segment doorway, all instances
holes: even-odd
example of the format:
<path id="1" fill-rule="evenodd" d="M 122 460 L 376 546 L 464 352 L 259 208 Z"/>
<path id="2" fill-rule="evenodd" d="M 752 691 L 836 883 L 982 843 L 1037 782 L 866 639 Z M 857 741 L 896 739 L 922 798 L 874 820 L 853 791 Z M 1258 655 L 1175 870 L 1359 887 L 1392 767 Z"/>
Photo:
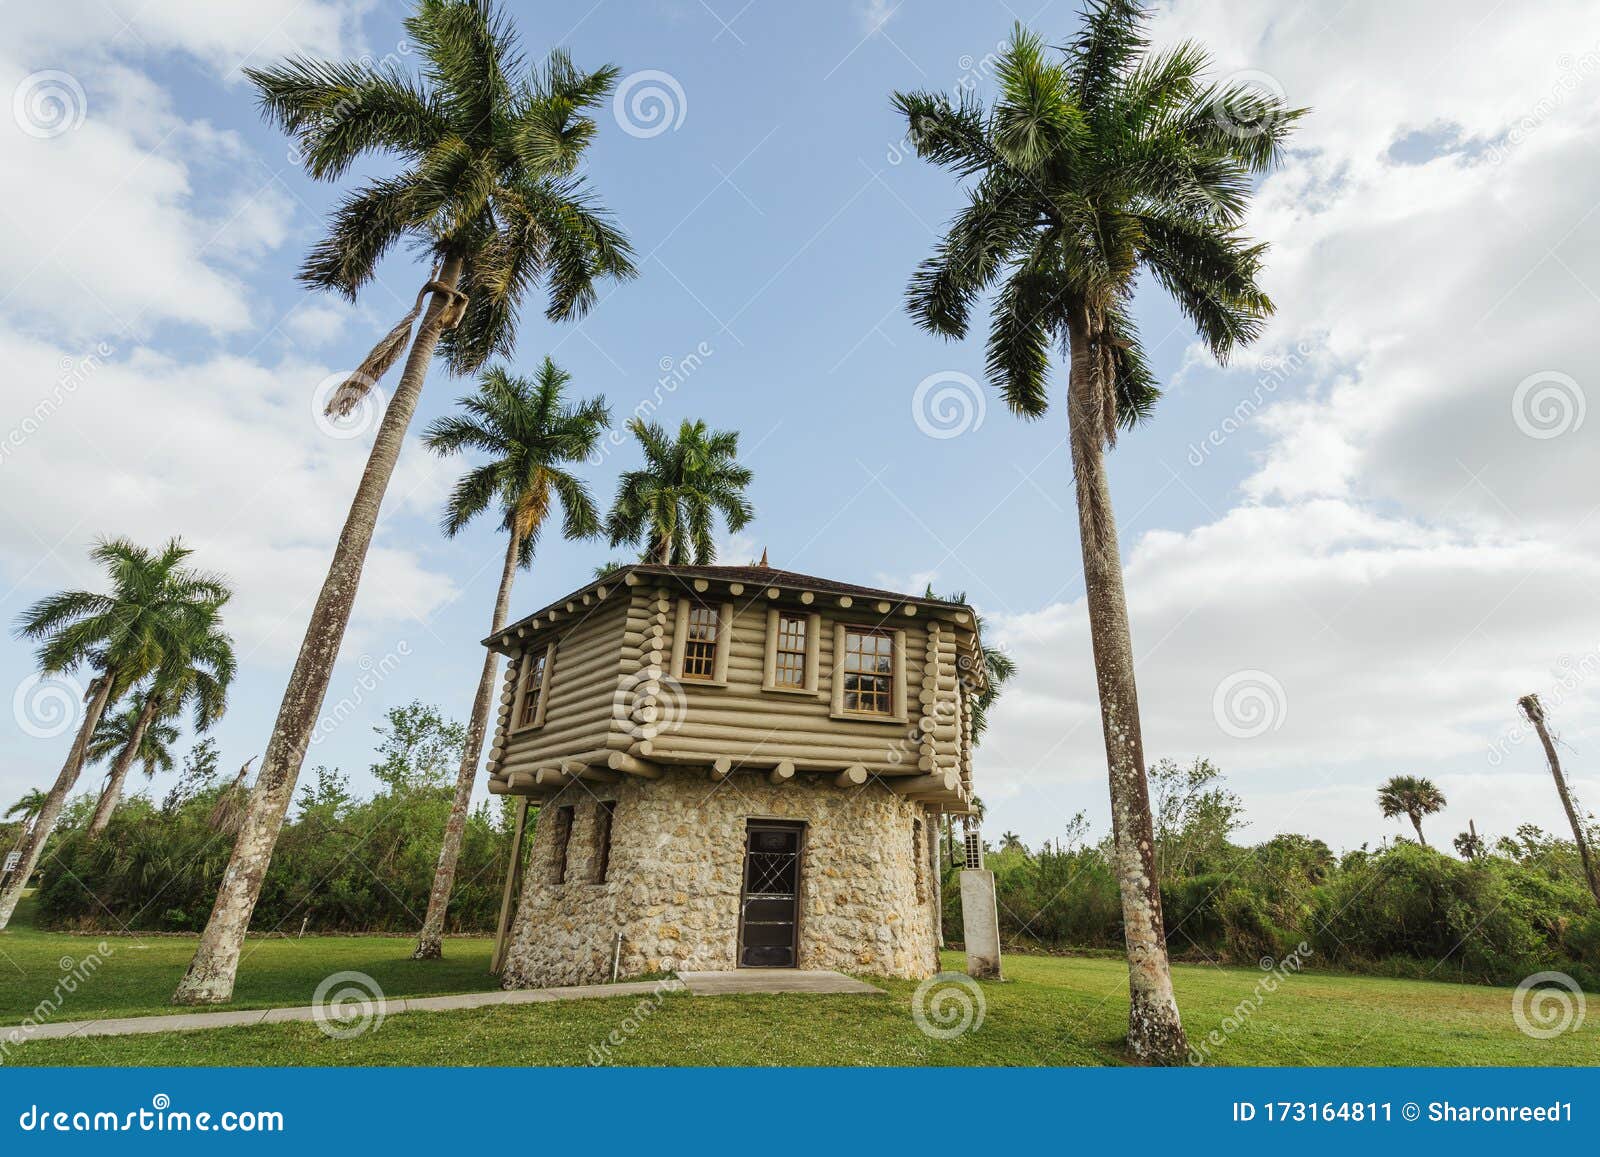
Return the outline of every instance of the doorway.
<path id="1" fill-rule="evenodd" d="M 795 967 L 797 962 L 800 866 L 804 832 L 804 824 L 753 820 L 748 822 L 742 887 L 738 962 L 740 967 Z"/>

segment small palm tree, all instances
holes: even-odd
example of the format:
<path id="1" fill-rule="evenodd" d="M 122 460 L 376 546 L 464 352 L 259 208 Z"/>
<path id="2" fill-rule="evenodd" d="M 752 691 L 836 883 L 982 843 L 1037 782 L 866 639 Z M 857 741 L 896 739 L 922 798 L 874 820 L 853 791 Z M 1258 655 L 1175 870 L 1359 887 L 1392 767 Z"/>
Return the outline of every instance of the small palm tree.
<path id="1" fill-rule="evenodd" d="M 192 707 L 195 731 L 205 733 L 226 710 L 226 693 L 237 668 L 231 639 L 221 628 L 219 605 L 197 605 L 185 619 L 156 672 L 139 693 L 141 707 L 121 712 L 102 723 L 88 754 L 95 763 L 111 753 L 107 746 L 117 736 L 121 741 L 86 833 L 92 840 L 104 831 L 122 795 L 127 776 L 136 761 L 142 762 L 147 777 L 172 765 L 160 743 L 149 748 L 161 754 L 154 767 L 146 752 L 148 735 L 158 728 L 172 736 L 164 742 L 174 742 L 178 731 L 165 721 L 180 714 L 186 705 Z"/>
<path id="2" fill-rule="evenodd" d="M 101 805 L 109 798 L 116 798 L 123 784 L 118 780 L 117 792 L 113 792 L 111 781 L 124 754 L 130 768 L 136 764 L 148 778 L 172 770 L 175 764 L 170 750 L 180 737 L 180 728 L 173 722 L 174 714 L 147 719 L 146 708 L 129 705 L 103 717 L 87 749 L 86 762 L 93 764 L 114 760 L 101 796 Z M 147 692 L 140 696 L 147 705 L 151 698 Z M 107 816 L 115 808 L 106 808 Z"/>
<path id="3" fill-rule="evenodd" d="M 40 670 L 51 675 L 86 667 L 94 672 L 87 690 L 85 716 L 59 775 L 49 791 L 22 846 L 20 867 L 0 891 L 0 929 L 9 922 L 24 883 L 34 872 L 45 842 L 81 772 L 93 736 L 107 708 L 135 685 L 158 669 L 165 658 L 180 649 L 197 616 L 211 615 L 232 596 L 224 580 L 184 565 L 192 551 L 173 538 L 157 553 L 122 539 L 103 539 L 91 550 L 91 558 L 107 572 L 110 592 L 64 591 L 39 600 L 18 617 L 18 635 L 38 641 L 37 660 Z"/>
<path id="4" fill-rule="evenodd" d="M 568 406 L 562 394 L 571 377 L 546 356 L 533 383 L 495 368 L 484 375 L 476 394 L 459 400 L 460 413 L 439 419 L 428 427 L 425 443 L 440 456 L 475 450 L 491 457 L 461 477 L 446 508 L 442 529 L 452 537 L 493 505 L 509 538 L 489 634 L 504 627 L 516 568 L 530 566 L 539 536 L 557 501 L 563 513 L 562 535 L 572 541 L 597 536 L 603 527 L 598 509 L 585 484 L 568 467 L 591 456 L 611 419 L 603 397 Z M 469 722 L 454 797 L 415 959 L 440 958 L 444 925 L 493 695 L 499 656 L 487 652 Z"/>
<path id="5" fill-rule="evenodd" d="M 1418 842 L 1424 846 L 1429 846 L 1423 835 L 1421 823 L 1422 817 L 1439 812 L 1446 806 L 1447 800 L 1438 787 L 1428 778 L 1400 775 L 1392 778 L 1379 787 L 1378 802 L 1385 819 L 1404 815 L 1409 818 L 1416 832 Z"/>
<path id="6" fill-rule="evenodd" d="M 1159 394 L 1132 321 L 1131 298 L 1142 274 L 1174 296 L 1219 360 L 1257 335 L 1272 305 L 1257 281 L 1264 250 L 1241 233 L 1254 175 L 1275 164 L 1297 112 L 1255 86 L 1206 84 L 1207 52 L 1190 41 L 1153 54 L 1143 33 L 1149 15 L 1137 0 L 1090 0 L 1078 35 L 1058 53 L 1018 25 L 997 67 L 998 99 L 990 110 L 968 93 L 956 104 L 943 94 L 914 92 L 894 96 L 919 155 L 970 181 L 968 203 L 909 283 L 906 306 L 916 323 L 941 337 L 964 338 L 977 297 L 997 286 L 988 327 L 987 375 L 1015 413 L 1038 419 L 1048 410 L 1050 356 L 1056 351 L 1069 362 L 1066 401 L 1087 601 L 1108 762 L 1115 868 L 1119 878 L 1130 973 L 1129 1048 L 1138 1059 L 1180 1064 L 1188 1053 L 1170 978 L 1156 869 L 1128 617 L 1104 457 L 1117 432 L 1145 418 Z"/>
<path id="7" fill-rule="evenodd" d="M 1005 684 L 1017 674 L 1017 662 L 998 646 L 985 646 L 982 655 L 986 678 L 982 687 L 969 701 L 973 746 L 978 746 L 987 728 L 987 714 L 998 699 Z M 928 583 L 924 597 L 959 604 L 967 603 L 966 592 L 959 592 L 948 595 L 937 595 Z M 980 639 L 983 634 L 984 624 L 981 616 L 975 616 L 974 625 Z"/>
<path id="8" fill-rule="evenodd" d="M 42 809 L 47 799 L 47 793 L 41 789 L 30 789 L 3 814 L 6 821 L 17 820 L 19 825 L 17 845 L 25 838 L 35 818 Z"/>
<path id="9" fill-rule="evenodd" d="M 611 546 L 644 546 L 643 561 L 664 565 L 707 565 L 715 561 L 713 530 L 715 515 L 721 513 L 730 533 L 743 529 L 753 517 L 753 508 L 743 493 L 753 479 L 752 471 L 736 462 L 738 435 L 735 431 L 709 431 L 704 421 L 684 420 L 674 441 L 660 425 L 635 418 L 627 424 L 644 451 L 644 467 L 623 473 L 606 526 Z"/>
<path id="10" fill-rule="evenodd" d="M 342 642 L 379 512 L 436 347 L 455 373 L 476 372 L 491 356 L 512 351 L 521 299 L 540 281 L 548 291 L 547 318 L 555 322 L 583 315 L 596 300 L 596 282 L 635 276 L 629 243 L 597 203 L 577 168 L 597 129 L 587 111 L 602 103 L 618 75 L 614 66 L 583 73 L 562 50 L 551 53 L 542 67 L 526 67 L 512 24 L 492 0 L 420 0 L 404 25 L 423 65 L 420 78 L 366 63 L 292 59 L 274 68 L 247 70 L 267 118 L 293 136 L 307 172 L 317 180 L 338 180 L 363 158 L 398 159 L 400 172 L 370 179 L 345 199 L 300 270 L 303 283 L 354 298 L 397 242 L 410 240 L 433 264 L 413 308 L 330 398 L 329 411 L 348 412 L 402 353 L 421 314 L 398 386 L 386 409 L 314 608 L 257 776 L 257 789 L 194 959 L 173 997 L 177 1003 L 219 1003 L 231 999 L 242 944 Z"/>

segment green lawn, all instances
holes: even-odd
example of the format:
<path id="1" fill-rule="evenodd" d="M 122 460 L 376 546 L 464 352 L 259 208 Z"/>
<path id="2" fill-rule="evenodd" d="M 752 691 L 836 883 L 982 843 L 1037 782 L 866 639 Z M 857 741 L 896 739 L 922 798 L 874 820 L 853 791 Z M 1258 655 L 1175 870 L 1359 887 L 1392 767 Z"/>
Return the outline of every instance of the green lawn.
<path id="1" fill-rule="evenodd" d="M 929 1039 L 911 1017 L 915 982 L 883 981 L 889 997 L 784 995 L 701 998 L 666 993 L 630 1033 L 625 1021 L 641 1004 L 637 997 L 441 1013 L 393 1014 L 374 1032 L 348 1040 L 332 1040 L 310 1023 L 128 1037 L 34 1042 L 13 1048 L 4 1063 L 49 1065 L 342 1064 L 400 1065 L 586 1064 L 614 1029 L 622 1043 L 611 1047 L 611 1063 L 636 1065 L 729 1064 L 1101 1065 L 1121 1063 L 1126 974 L 1116 959 L 1010 957 L 1007 982 L 982 985 L 985 1013 L 981 1026 L 949 1042 Z M 1210 1054 L 1214 1064 L 1529 1064 L 1600 1065 L 1600 1014 L 1579 1030 L 1542 1042 L 1519 1033 L 1511 1017 L 1511 989 L 1303 973 L 1288 978 Z M 318 981 L 337 970 L 365 971 L 389 997 L 489 989 L 487 940 L 451 940 L 444 963 L 409 961 L 410 939 L 312 937 L 250 942 L 235 1007 L 309 1003 Z M 56 1020 L 161 1012 L 193 949 L 192 938 L 115 938 L 102 968 L 65 1000 Z M 55 987 L 64 957 L 78 962 L 96 949 L 97 939 L 18 930 L 0 935 L 0 1025 L 18 1024 Z M 1199 1042 L 1256 991 L 1263 974 L 1255 970 L 1177 965 L 1174 979 L 1192 1041 Z M 947 955 L 946 967 L 960 969 L 960 954 Z"/>

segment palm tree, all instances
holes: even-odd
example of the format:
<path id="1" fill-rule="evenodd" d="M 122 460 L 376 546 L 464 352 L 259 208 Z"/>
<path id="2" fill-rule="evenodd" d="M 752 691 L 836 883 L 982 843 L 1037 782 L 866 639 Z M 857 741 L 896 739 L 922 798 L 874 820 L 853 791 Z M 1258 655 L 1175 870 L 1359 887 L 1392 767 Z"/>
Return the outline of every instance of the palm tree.
<path id="1" fill-rule="evenodd" d="M 975 298 L 997 284 L 989 326 L 987 375 L 1015 413 L 1033 419 L 1047 412 L 1051 353 L 1068 358 L 1067 408 L 1087 602 L 1108 763 L 1114 843 L 1130 968 L 1129 1046 L 1135 1058 L 1158 1063 L 1182 1063 L 1187 1050 L 1171 985 L 1157 880 L 1127 610 L 1104 454 L 1119 429 L 1146 417 L 1159 394 L 1131 319 L 1130 302 L 1141 272 L 1174 296 L 1219 360 L 1257 335 L 1272 305 L 1257 283 L 1264 247 L 1250 243 L 1241 231 L 1253 175 L 1275 164 L 1297 111 L 1252 86 L 1206 84 L 1207 52 L 1192 42 L 1152 54 L 1143 33 L 1148 14 L 1133 0 L 1092 0 L 1078 34 L 1059 54 L 1019 25 L 1000 58 L 997 101 L 991 110 L 967 93 L 955 105 L 944 94 L 896 93 L 919 155 L 971 181 L 967 204 L 910 282 L 906 305 L 918 325 L 945 338 L 965 337 Z"/>
<path id="2" fill-rule="evenodd" d="M 42 809 L 47 799 L 47 793 L 41 789 L 30 789 L 4 813 L 4 819 L 9 820 L 17 819 L 25 830 Z"/>
<path id="3" fill-rule="evenodd" d="M 0 893 L 0 929 L 8 923 L 25 882 L 34 872 L 45 842 L 81 772 L 90 742 L 107 707 L 159 667 L 165 657 L 180 648 L 196 617 L 206 617 L 230 599 L 231 592 L 224 580 L 183 565 L 192 551 L 175 538 L 155 553 L 123 539 L 99 539 L 90 555 L 107 573 L 111 592 L 65 591 L 41 599 L 19 615 L 17 634 L 39 642 L 36 659 L 42 672 L 53 675 L 86 667 L 94 672 L 86 692 L 87 711 L 61 770 L 47 794 L 21 847 L 21 862 Z"/>
<path id="4" fill-rule="evenodd" d="M 1378 802 L 1384 817 L 1390 819 L 1404 814 L 1412 821 L 1419 843 L 1425 847 L 1429 846 L 1423 835 L 1421 823 L 1422 817 L 1441 811 L 1447 804 L 1445 796 L 1430 779 L 1400 774 L 1393 777 L 1379 787 Z"/>
<path id="5" fill-rule="evenodd" d="M 424 441 L 438 455 L 474 450 L 488 454 L 491 460 L 470 470 L 459 480 L 446 509 L 442 529 L 451 538 L 492 505 L 499 511 L 508 542 L 489 634 L 497 633 L 505 625 L 516 568 L 531 566 L 539 536 L 557 501 L 562 507 L 564 537 L 574 541 L 600 534 L 601 516 L 587 488 L 567 467 L 592 455 L 611 418 L 604 398 L 596 398 L 568 406 L 562 394 L 571 377 L 546 356 L 533 383 L 494 368 L 483 376 L 476 394 L 459 400 L 460 413 L 431 423 Z M 493 695 L 499 656 L 487 651 L 469 722 L 454 796 L 415 958 L 430 959 L 441 957 L 444 924 Z"/>
<path id="6" fill-rule="evenodd" d="M 730 532 L 742 530 L 753 517 L 753 508 L 743 493 L 753 479 L 752 471 L 736 462 L 738 432 L 708 430 L 705 421 L 683 420 L 676 441 L 659 425 L 636 417 L 627 424 L 645 454 L 644 467 L 623 474 L 606 524 L 611 546 L 644 544 L 644 561 L 664 565 L 708 565 L 716 560 L 712 532 L 716 513 L 721 513 Z"/>
<path id="7" fill-rule="evenodd" d="M 980 690 L 970 698 L 968 703 L 971 719 L 973 746 L 978 746 L 987 728 L 987 714 L 998 699 L 1006 683 L 1017 675 L 1016 661 L 996 645 L 982 648 L 982 657 L 986 678 Z M 963 605 L 968 602 L 965 591 L 943 596 L 936 594 L 930 582 L 926 587 L 924 597 Z M 985 623 L 981 616 L 974 615 L 974 627 L 981 641 Z"/>
<path id="8" fill-rule="evenodd" d="M 392 67 L 294 58 L 275 68 L 248 71 L 267 117 L 293 136 L 308 174 L 327 181 L 343 177 L 357 159 L 370 155 L 399 158 L 400 173 L 371 179 L 346 198 L 300 270 L 303 283 L 354 298 L 395 243 L 408 239 L 435 264 L 412 309 L 330 399 L 329 409 L 347 413 L 400 354 L 427 300 L 399 382 L 383 418 L 315 605 L 264 755 L 255 793 L 195 956 L 173 999 L 179 1003 L 219 1003 L 231 999 L 240 951 L 346 628 L 379 511 L 436 346 L 454 373 L 475 372 L 491 355 L 510 353 L 521 300 L 531 286 L 545 282 L 551 321 L 579 317 L 595 303 L 597 279 L 634 277 L 630 247 L 575 171 L 597 128 L 585 111 L 601 103 L 616 81 L 615 67 L 582 73 L 564 52 L 552 52 L 543 67 L 527 68 L 508 20 L 491 0 L 421 0 L 404 25 L 423 62 L 420 79 Z"/>
<path id="9" fill-rule="evenodd" d="M 173 766 L 164 746 L 176 741 L 178 730 L 166 721 L 191 705 L 196 733 L 205 733 L 226 710 L 226 693 L 237 668 L 231 639 L 220 627 L 220 607 L 208 604 L 197 608 L 182 622 L 182 634 L 175 638 L 155 673 L 142 690 L 139 709 L 128 708 L 104 721 L 91 742 L 87 758 L 95 763 L 116 752 L 86 835 L 91 840 L 103 833 L 123 793 L 125 781 L 135 761 L 142 762 L 147 777 Z M 159 732 L 165 741 L 150 738 Z"/>

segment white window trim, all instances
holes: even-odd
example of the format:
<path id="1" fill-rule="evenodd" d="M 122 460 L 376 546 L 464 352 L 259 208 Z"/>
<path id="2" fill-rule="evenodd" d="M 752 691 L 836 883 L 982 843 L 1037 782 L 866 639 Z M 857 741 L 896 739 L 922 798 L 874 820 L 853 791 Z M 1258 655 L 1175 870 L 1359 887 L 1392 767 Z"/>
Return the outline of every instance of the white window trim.
<path id="1" fill-rule="evenodd" d="M 728 664 L 732 638 L 733 607 L 731 603 L 710 603 L 680 596 L 677 605 L 670 667 L 671 677 L 685 687 L 723 687 L 727 686 Z M 682 673 L 686 648 L 689 612 L 693 605 L 711 606 L 716 610 L 718 623 L 713 678 L 687 677 Z"/>
<path id="2" fill-rule="evenodd" d="M 819 697 L 819 684 L 821 615 L 815 612 L 803 613 L 769 607 L 767 611 L 762 690 L 769 693 Z M 783 614 L 798 615 L 804 618 L 806 624 L 804 681 L 801 687 L 776 684 L 776 665 L 780 618 Z"/>
<path id="3" fill-rule="evenodd" d="M 544 649 L 544 665 L 540 696 L 534 718 L 528 723 L 519 725 L 527 689 L 527 682 L 530 664 L 538 652 L 537 648 L 531 648 L 524 651 L 520 660 L 516 691 L 511 714 L 511 734 L 517 734 L 541 728 L 545 723 L 556 656 L 557 644 L 552 640 Z"/>
<path id="4" fill-rule="evenodd" d="M 892 651 L 895 668 L 892 681 L 891 696 L 892 714 L 881 714 L 846 711 L 844 707 L 844 686 L 845 638 L 847 630 L 852 629 L 883 634 L 882 626 L 870 623 L 836 621 L 834 625 L 834 643 L 831 682 L 831 700 L 830 715 L 833 719 L 903 725 L 906 721 L 906 688 L 909 675 L 907 667 L 905 630 L 897 628 L 892 629 Z"/>

